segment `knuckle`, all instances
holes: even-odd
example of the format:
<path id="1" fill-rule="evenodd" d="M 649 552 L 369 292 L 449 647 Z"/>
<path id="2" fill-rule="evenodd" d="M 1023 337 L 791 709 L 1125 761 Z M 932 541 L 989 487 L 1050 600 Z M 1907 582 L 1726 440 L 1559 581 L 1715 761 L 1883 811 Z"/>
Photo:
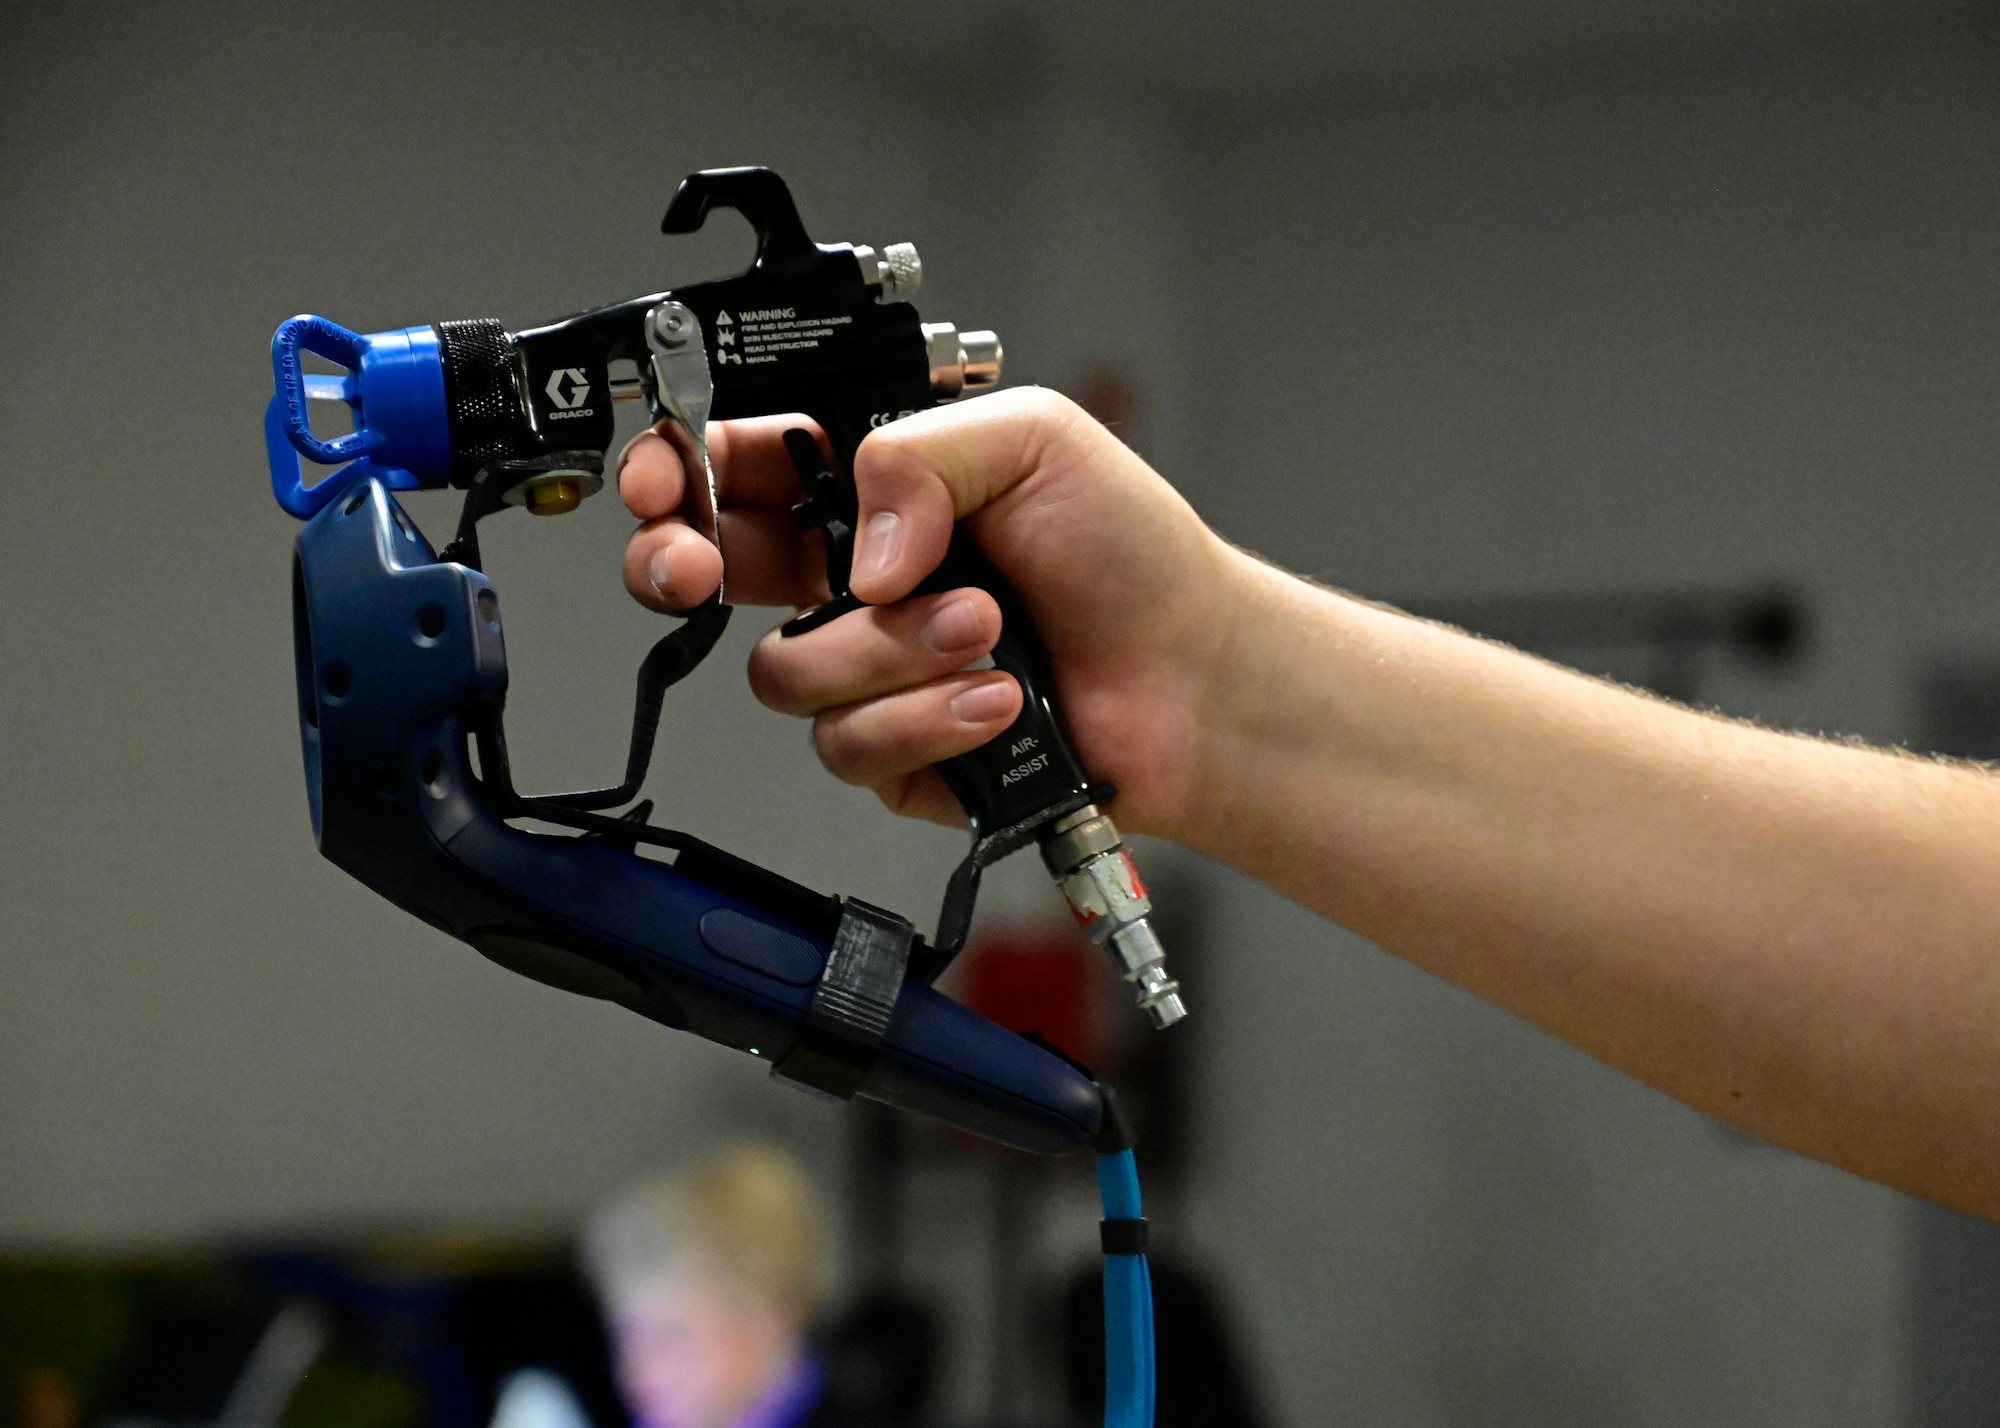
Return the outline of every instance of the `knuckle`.
<path id="1" fill-rule="evenodd" d="M 748 676 L 754 698 L 777 713 L 798 715 L 814 713 L 794 661 L 778 642 L 782 638 L 774 633 L 761 640 L 752 655 L 748 668 Z"/>
<path id="2" fill-rule="evenodd" d="M 1040 386 L 1016 388 L 1017 401 L 1033 419 L 1058 424 L 1067 424 L 1083 413 L 1082 408 L 1071 398 L 1053 389 Z"/>
<path id="3" fill-rule="evenodd" d="M 872 782 L 865 775 L 847 722 L 836 715 L 822 715 L 813 720 L 812 741 L 816 756 L 827 771 L 846 783 L 867 786 Z"/>
<path id="4" fill-rule="evenodd" d="M 875 785 L 873 791 L 888 811 L 897 816 L 916 816 L 919 811 L 918 780 L 912 776 L 904 776 Z"/>
<path id="5" fill-rule="evenodd" d="M 1088 444 L 1099 428 L 1095 420 L 1078 404 L 1067 396 L 1045 387 L 1024 390 L 1023 468 L 1031 469 L 1048 464 L 1050 453 L 1057 449 Z"/>
<path id="6" fill-rule="evenodd" d="M 926 752 L 928 740 L 925 701 L 905 694 L 841 705 L 821 712 L 814 720 L 814 740 L 821 759 L 828 769 L 849 782 L 869 787 L 884 779 L 906 773 L 934 761 Z"/>
<path id="7" fill-rule="evenodd" d="M 878 429 L 870 434 L 856 458 L 855 473 L 857 481 L 866 480 L 870 486 L 878 488 L 903 484 L 928 473 L 932 465 L 928 452 L 927 434 L 906 422 L 898 422 Z"/>

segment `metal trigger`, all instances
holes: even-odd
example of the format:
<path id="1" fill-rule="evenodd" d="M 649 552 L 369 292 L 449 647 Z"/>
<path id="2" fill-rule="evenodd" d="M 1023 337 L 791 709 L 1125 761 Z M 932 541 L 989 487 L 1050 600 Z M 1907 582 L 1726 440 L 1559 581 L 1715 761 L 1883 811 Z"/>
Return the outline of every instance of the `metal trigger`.
<path id="1" fill-rule="evenodd" d="M 669 300 L 652 309 L 644 325 L 654 379 L 654 400 L 663 434 L 673 444 L 689 477 L 690 506 L 694 527 L 721 550 L 718 488 L 706 441 L 706 427 L 713 399 L 713 384 L 699 318 L 681 302 Z M 728 605 L 726 562 L 725 573 L 717 598 L 721 604 Z"/>

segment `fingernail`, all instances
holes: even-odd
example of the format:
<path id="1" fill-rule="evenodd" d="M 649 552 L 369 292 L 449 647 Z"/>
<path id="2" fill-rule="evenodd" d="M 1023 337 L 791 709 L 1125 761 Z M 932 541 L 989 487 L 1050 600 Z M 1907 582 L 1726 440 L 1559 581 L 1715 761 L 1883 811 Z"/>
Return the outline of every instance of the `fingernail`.
<path id="1" fill-rule="evenodd" d="M 668 555 L 667 549 L 663 546 L 650 557 L 647 568 L 648 578 L 657 593 L 663 598 L 670 598 L 671 594 Z"/>
<path id="2" fill-rule="evenodd" d="M 979 724 L 1004 716 L 1013 706 L 1013 695 L 1006 681 L 994 680 L 977 685 L 952 698 L 951 710 L 962 723 Z"/>
<path id="3" fill-rule="evenodd" d="M 899 515 L 892 511 L 880 511 L 869 518 L 862 532 L 858 547 L 853 574 L 857 577 L 878 578 L 887 573 L 899 556 L 903 538 L 903 524 Z"/>
<path id="4" fill-rule="evenodd" d="M 925 643 L 939 654 L 950 654 L 974 647 L 982 641 L 984 633 L 983 624 L 974 600 L 968 596 L 962 596 L 943 605 L 934 611 L 924 625 L 922 636 Z"/>

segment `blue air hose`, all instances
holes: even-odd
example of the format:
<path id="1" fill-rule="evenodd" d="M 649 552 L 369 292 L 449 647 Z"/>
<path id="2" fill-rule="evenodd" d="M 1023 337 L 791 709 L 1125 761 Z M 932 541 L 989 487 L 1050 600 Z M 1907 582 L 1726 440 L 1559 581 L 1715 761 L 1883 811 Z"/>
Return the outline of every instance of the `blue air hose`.
<path id="1" fill-rule="evenodd" d="M 1130 1148 L 1103 1151 L 1096 1157 L 1103 1208 L 1101 1235 L 1104 1254 L 1103 1286 L 1106 1338 L 1105 1428 L 1152 1428 L 1154 1420 L 1155 1362 L 1153 1306 L 1146 1250 L 1146 1230 L 1134 1153 Z"/>

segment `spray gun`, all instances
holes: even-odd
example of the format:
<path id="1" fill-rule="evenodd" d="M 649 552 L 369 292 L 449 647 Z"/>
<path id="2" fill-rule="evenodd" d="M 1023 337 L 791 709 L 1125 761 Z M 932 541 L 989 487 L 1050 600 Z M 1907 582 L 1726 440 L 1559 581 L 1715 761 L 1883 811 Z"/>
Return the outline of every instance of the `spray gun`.
<path id="1" fill-rule="evenodd" d="M 929 987 L 966 941 L 983 868 L 1033 842 L 1080 923 L 1114 956 L 1155 1026 L 1183 1018 L 1137 870 L 1062 724 L 1041 643 L 1018 597 L 962 529 L 922 590 L 981 586 L 999 602 L 1005 627 L 992 661 L 1022 684 L 1023 713 L 990 744 L 939 766 L 972 822 L 972 846 L 948 882 L 935 936 L 927 942 L 898 914 L 813 892 L 685 833 L 655 826 L 638 794 L 649 766 L 665 693 L 712 650 L 730 616 L 726 587 L 657 643 L 640 667 L 625 778 L 611 787 L 535 796 L 514 787 L 504 728 L 506 667 L 497 593 L 481 569 L 479 522 L 511 509 L 559 516 L 601 489 L 617 401 L 643 401 L 689 472 L 692 523 L 719 541 L 708 423 L 753 415 L 802 413 L 824 432 L 829 453 L 803 426 L 785 435 L 803 490 L 793 521 L 824 536 L 831 599 L 783 627 L 795 636 L 861 607 L 849 585 L 857 511 L 852 459 L 870 429 L 998 382 L 1002 352 L 994 334 L 923 322 L 909 301 L 923 273 L 914 248 L 814 244 L 777 174 L 756 168 L 699 172 L 684 181 L 665 213 L 664 232 L 694 232 L 716 206 L 740 210 L 757 235 L 756 259 L 738 276 L 632 299 L 517 333 L 492 320 L 448 321 L 361 336 L 312 315 L 283 323 L 272 344 L 277 389 L 265 421 L 275 497 L 306 524 L 297 540 L 294 593 L 301 727 L 316 834 L 325 855 L 402 906 L 527 976 L 613 1000 L 774 1061 L 777 1073 L 840 1095 L 869 1094 L 1020 1145 L 1067 1143 L 1096 1134 L 1096 1097 L 1058 1057 L 977 1019 Z M 394 499 L 394 491 L 450 486 L 465 492 L 454 539 L 435 552 Z M 307 419 L 311 401 L 344 401 L 354 430 L 322 440 Z M 306 374 L 305 352 L 346 369 L 338 377 Z M 339 468 L 308 486 L 300 458 Z M 572 830 L 566 837 L 513 826 L 525 821 Z"/>
<path id="2" fill-rule="evenodd" d="M 323 855 L 385 897 L 513 971 L 571 992 L 604 999 L 772 1063 L 772 1074 L 841 1099 L 859 1095 L 938 1118 L 976 1135 L 1044 1155 L 1095 1150 L 1104 1205 L 1108 1426 L 1142 1428 L 1153 1419 L 1153 1341 L 1146 1240 L 1130 1134 L 1110 1089 L 1048 1043 L 990 1023 L 930 985 L 965 942 L 983 868 L 1033 841 L 1078 919 L 1116 958 L 1156 1027 L 1186 1015 L 1149 920 L 1150 903 L 1133 862 L 1063 729 L 1041 644 L 1018 598 L 962 529 L 921 591 L 981 586 L 999 602 L 1005 627 L 991 658 L 1024 689 L 1024 711 L 995 741 L 939 767 L 972 821 L 973 846 L 949 879 L 935 937 L 927 943 L 906 918 L 856 899 L 826 896 L 682 831 L 656 826 L 641 799 L 666 692 L 711 652 L 731 615 L 724 588 L 658 641 L 640 665 L 625 776 L 614 787 L 531 795 L 514 787 L 504 726 L 508 674 L 499 594 L 482 568 L 479 522 L 512 509 L 559 516 L 601 489 L 616 401 L 642 400 L 688 472 L 694 524 L 719 545 L 709 421 L 799 412 L 825 432 L 832 460 L 804 427 L 784 435 L 803 489 L 794 523 L 824 535 L 831 599 L 783 627 L 794 636 L 860 607 L 849 586 L 857 508 L 851 463 L 869 429 L 998 382 L 1002 351 L 993 334 L 922 322 L 908 301 L 922 275 L 913 247 L 818 246 L 808 238 L 783 181 L 766 169 L 692 174 L 666 210 L 664 232 L 693 232 L 715 206 L 738 208 L 758 236 L 751 268 L 733 278 L 636 298 L 516 334 L 484 319 L 359 335 L 312 315 L 283 323 L 271 345 L 277 386 L 264 423 L 274 494 L 301 521 L 291 574 L 299 722 L 313 830 Z M 454 539 L 435 550 L 392 493 L 449 486 L 465 492 Z M 324 441 L 307 418 L 312 401 L 344 401 L 354 430 Z M 306 374 L 304 352 L 343 367 L 344 376 Z M 339 469 L 308 486 L 300 458 Z"/>
<path id="3" fill-rule="evenodd" d="M 272 343 L 277 386 L 267 425 L 275 495 L 289 513 L 308 518 L 364 478 L 392 490 L 451 485 L 468 491 L 459 537 L 445 558 L 477 557 L 477 521 L 510 505 L 541 515 L 565 514 L 600 489 L 618 400 L 644 400 L 690 472 L 694 525 L 720 545 L 707 423 L 737 416 L 800 413 L 819 423 L 833 451 L 830 464 L 803 428 L 786 435 L 805 496 L 792 512 L 798 527 L 823 533 L 832 599 L 783 627 L 794 637 L 862 606 L 849 587 L 857 512 L 852 459 L 867 431 L 915 411 L 998 384 L 1003 354 L 995 334 L 922 321 L 907 299 L 922 283 L 915 247 L 818 246 L 808 237 L 784 182 L 772 171 L 752 168 L 700 172 L 683 181 L 661 224 L 667 234 L 695 232 L 715 206 L 738 209 L 756 232 L 757 256 L 743 275 L 611 305 L 515 334 L 493 320 L 452 321 L 361 336 L 309 315 L 283 324 Z M 922 591 L 980 586 L 1001 604 L 1004 630 L 991 660 L 1021 683 L 1025 699 L 1017 721 L 987 745 L 939 766 L 972 823 L 973 846 L 949 882 L 932 953 L 948 961 L 967 937 L 981 870 L 1032 840 L 1081 924 L 1112 953 L 1152 1023 L 1164 1028 L 1186 1015 L 1178 987 L 1167 973 L 1143 883 L 1103 804 L 1113 791 L 1094 785 L 1073 751 L 1053 700 L 1045 653 L 1019 599 L 963 530 Z M 353 410 L 354 432 L 331 441 L 315 437 L 306 410 L 311 399 L 342 400 Z M 339 378 L 306 375 L 300 354 L 310 351 L 348 370 Z M 727 587 L 694 625 L 699 633 L 726 617 Z M 343 469 L 307 487 L 299 457 Z"/>

